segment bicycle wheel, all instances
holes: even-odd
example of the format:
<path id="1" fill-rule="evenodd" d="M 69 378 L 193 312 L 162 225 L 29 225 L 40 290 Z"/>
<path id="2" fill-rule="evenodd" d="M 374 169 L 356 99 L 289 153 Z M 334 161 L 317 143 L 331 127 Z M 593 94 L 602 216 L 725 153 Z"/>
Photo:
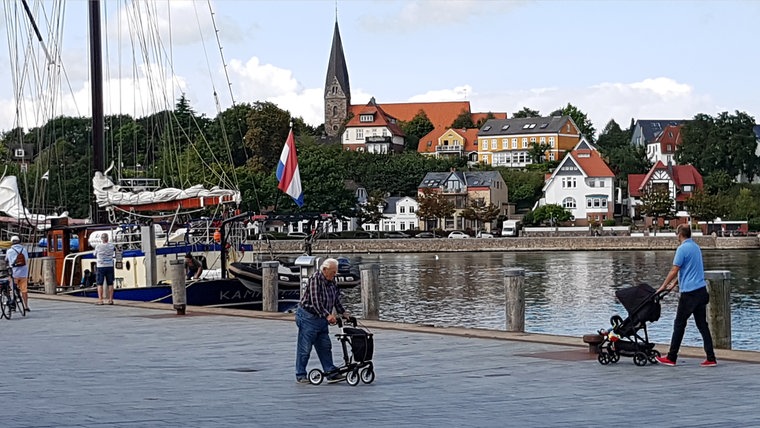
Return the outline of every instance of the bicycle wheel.
<path id="1" fill-rule="evenodd" d="M 17 287 L 14 291 L 16 306 L 17 311 L 20 312 L 23 317 L 25 317 L 27 310 L 26 312 L 26 307 L 23 301 L 20 290 Z"/>
<path id="2" fill-rule="evenodd" d="M 6 293 L 1 293 L 0 296 L 0 310 L 2 314 L 3 317 L 10 320 L 11 318 L 11 312 L 9 295 Z"/>

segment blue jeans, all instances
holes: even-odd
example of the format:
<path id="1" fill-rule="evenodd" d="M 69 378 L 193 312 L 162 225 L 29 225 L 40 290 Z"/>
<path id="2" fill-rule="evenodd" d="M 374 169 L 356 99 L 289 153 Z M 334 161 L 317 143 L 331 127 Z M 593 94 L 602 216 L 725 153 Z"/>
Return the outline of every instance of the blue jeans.
<path id="1" fill-rule="evenodd" d="M 307 376 L 307 367 L 311 352 L 312 346 L 315 348 L 323 370 L 325 373 L 330 372 L 336 369 L 333 363 L 331 341 L 326 318 L 315 315 L 298 306 L 295 319 L 298 330 L 297 348 L 296 357 L 296 378 L 303 378 Z"/>

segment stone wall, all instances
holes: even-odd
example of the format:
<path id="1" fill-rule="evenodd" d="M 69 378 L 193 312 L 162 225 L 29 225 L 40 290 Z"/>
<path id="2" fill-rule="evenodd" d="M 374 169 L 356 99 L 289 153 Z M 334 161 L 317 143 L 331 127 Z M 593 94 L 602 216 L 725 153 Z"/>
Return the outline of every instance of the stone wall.
<path id="1" fill-rule="evenodd" d="M 673 250 L 679 245 L 675 236 L 663 237 L 643 237 L 601 236 L 599 237 L 533 237 L 478 239 L 450 239 L 446 238 L 424 239 L 374 239 L 352 240 L 319 240 L 313 247 L 313 253 L 318 254 L 332 253 L 341 254 L 384 253 L 400 252 L 405 253 L 469 252 L 538 251 L 607 251 L 630 250 Z M 755 237 L 719 238 L 708 236 L 693 238 L 704 250 L 717 249 L 760 249 L 760 239 Z M 302 242 L 297 240 L 271 241 L 272 251 L 277 254 L 295 254 L 302 253 Z M 255 246 L 257 251 L 264 253 L 269 252 L 266 244 L 256 241 Z"/>

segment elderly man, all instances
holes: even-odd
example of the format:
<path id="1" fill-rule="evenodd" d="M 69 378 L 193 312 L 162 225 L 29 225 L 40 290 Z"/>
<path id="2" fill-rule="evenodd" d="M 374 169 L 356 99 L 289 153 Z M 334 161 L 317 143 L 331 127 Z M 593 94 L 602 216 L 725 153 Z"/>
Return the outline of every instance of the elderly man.
<path id="1" fill-rule="evenodd" d="M 109 305 L 113 305 L 113 295 L 114 291 L 113 287 L 115 274 L 114 269 L 115 245 L 109 242 L 109 236 L 107 232 L 102 232 L 100 236 L 102 242 L 97 244 L 94 251 L 96 259 L 97 274 L 96 275 L 96 281 L 98 297 L 97 305 L 103 305 L 105 296 L 105 302 Z M 105 294 L 104 291 L 104 284 L 105 286 Z"/>
<path id="2" fill-rule="evenodd" d="M 340 291 L 334 279 L 338 271 L 338 261 L 333 258 L 327 258 L 322 264 L 320 270 L 309 279 L 308 286 L 304 291 L 296 313 L 296 323 L 298 327 L 298 333 L 296 363 L 296 382 L 301 383 L 308 383 L 306 368 L 309 360 L 312 347 L 315 348 L 323 370 L 327 375 L 328 382 L 332 383 L 345 379 L 336 373 L 331 373 L 338 370 L 333 362 L 331 341 L 327 325 L 336 324 L 336 318 L 333 314 L 333 308 L 347 319 L 349 315 L 341 303 Z"/>

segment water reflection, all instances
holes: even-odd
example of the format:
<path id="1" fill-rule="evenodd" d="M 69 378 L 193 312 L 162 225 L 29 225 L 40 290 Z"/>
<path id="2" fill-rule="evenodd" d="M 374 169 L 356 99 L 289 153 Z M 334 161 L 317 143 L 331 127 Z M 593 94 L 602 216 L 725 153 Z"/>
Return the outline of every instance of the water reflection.
<path id="1" fill-rule="evenodd" d="M 381 267 L 380 315 L 383 320 L 434 325 L 504 329 L 506 325 L 503 274 L 505 268 L 518 267 L 526 269 L 526 330 L 530 332 L 578 336 L 608 327 L 610 316 L 616 313 L 626 315 L 624 308 L 615 300 L 614 293 L 617 289 L 643 282 L 658 287 L 671 267 L 673 251 L 625 251 L 621 252 L 538 252 L 478 253 L 406 254 L 363 255 L 362 263 L 378 263 Z M 755 337 L 753 328 L 760 320 L 760 279 L 754 268 L 760 251 L 756 250 L 704 251 L 705 267 L 709 270 L 730 270 L 735 278 L 731 281 L 733 349 L 760 350 L 760 338 Z M 663 317 L 650 327 L 650 336 L 656 342 L 669 342 L 677 299 L 673 296 L 663 301 Z M 692 320 L 687 329 L 684 345 L 701 345 L 701 340 Z M 347 293 L 348 308 L 353 312 L 360 313 L 359 289 Z"/>

